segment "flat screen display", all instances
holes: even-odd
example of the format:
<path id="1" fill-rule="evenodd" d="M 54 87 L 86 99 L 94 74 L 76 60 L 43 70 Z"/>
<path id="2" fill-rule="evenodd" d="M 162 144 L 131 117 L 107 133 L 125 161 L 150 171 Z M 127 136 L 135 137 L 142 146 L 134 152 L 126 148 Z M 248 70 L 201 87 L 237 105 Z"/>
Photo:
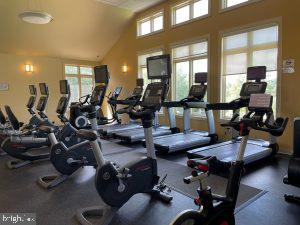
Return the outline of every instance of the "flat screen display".
<path id="1" fill-rule="evenodd" d="M 267 69 L 266 66 L 258 66 L 256 67 L 249 67 L 247 70 L 247 80 L 261 80 L 266 78 L 266 73 Z"/>
<path id="2" fill-rule="evenodd" d="M 147 58 L 147 67 L 148 79 L 167 79 L 171 77 L 171 71 L 170 58 L 170 54 L 166 55 L 155 56 Z"/>
<path id="3" fill-rule="evenodd" d="M 207 72 L 198 72 L 200 73 L 195 73 L 195 83 L 199 83 L 197 84 L 202 83 L 206 83 L 207 81 L 207 76 L 208 76 Z"/>

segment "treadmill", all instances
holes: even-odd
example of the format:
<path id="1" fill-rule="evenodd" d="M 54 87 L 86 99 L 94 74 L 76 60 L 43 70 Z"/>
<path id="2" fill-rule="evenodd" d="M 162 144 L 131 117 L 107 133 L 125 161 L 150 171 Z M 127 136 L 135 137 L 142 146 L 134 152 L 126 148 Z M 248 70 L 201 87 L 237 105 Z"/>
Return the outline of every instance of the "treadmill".
<path id="1" fill-rule="evenodd" d="M 247 73 L 247 78 L 248 82 L 244 83 L 241 90 L 240 94 L 240 98 L 228 103 L 220 103 L 212 104 L 208 105 L 208 108 L 214 110 L 233 110 L 233 116 L 231 120 L 234 121 L 239 119 L 238 113 L 241 108 L 248 107 L 250 99 L 251 94 L 265 93 L 267 87 L 267 83 L 260 81 L 266 78 L 266 66 L 260 66 L 258 67 L 252 67 L 248 68 Z M 201 148 L 194 149 L 187 152 L 188 159 L 199 158 L 215 156 L 218 162 L 222 165 L 228 165 L 235 160 L 241 142 L 241 138 L 237 132 L 232 132 L 232 140 Z M 265 158 L 276 155 L 278 151 L 279 147 L 276 141 L 276 137 L 269 134 L 269 142 L 261 139 L 249 139 L 246 149 L 244 159 L 245 165 L 250 164 Z M 272 115 L 272 121 L 270 121 L 271 125 L 274 121 L 274 115 Z"/>
<path id="2" fill-rule="evenodd" d="M 124 113 L 128 110 L 125 110 L 130 107 L 134 107 L 139 104 L 139 102 L 142 96 L 144 83 L 142 79 L 137 79 L 136 82 L 136 88 L 134 88 L 133 92 L 130 97 L 127 98 L 122 100 L 115 99 L 111 99 L 107 102 L 111 105 L 120 105 L 127 106 L 127 107 L 119 109 L 115 113 L 119 115 Z M 142 126 L 137 122 L 133 120 L 130 120 L 130 123 L 125 124 L 121 124 L 121 122 L 112 125 L 100 126 L 98 130 L 100 134 L 104 137 L 112 137 L 114 133 L 130 129 L 141 128 Z"/>
<path id="3" fill-rule="evenodd" d="M 179 131 L 179 130 L 176 126 L 175 113 L 171 110 L 168 109 L 168 115 L 170 127 L 166 126 L 163 126 L 159 125 L 158 120 L 158 113 L 156 110 L 155 114 L 152 131 L 153 133 L 153 137 L 168 135 Z M 123 130 L 124 131 L 115 132 L 113 135 L 114 138 L 119 139 L 124 142 L 130 143 L 139 142 L 143 141 L 145 138 L 143 127 L 138 127 L 138 128 Z M 156 77 L 157 75 L 158 79 L 160 79 L 158 75 L 156 74 L 152 75 L 148 73 L 148 78 L 151 79 L 156 79 Z M 144 98 L 147 94 L 149 93 L 144 93 Z M 160 70 L 160 67 L 155 69 Z"/>
<path id="4" fill-rule="evenodd" d="M 143 127 L 137 127 L 139 128 L 129 129 L 125 130 L 116 132 L 113 133 L 113 137 L 127 143 L 142 142 L 145 138 L 145 136 L 143 132 Z M 166 135 L 172 134 L 176 132 L 179 130 L 176 126 L 175 114 L 169 113 L 169 119 L 170 127 L 166 126 L 160 125 L 158 121 L 158 112 L 155 112 L 155 115 L 153 123 L 153 137 L 161 136 Z"/>
<path id="5" fill-rule="evenodd" d="M 154 138 L 155 149 L 163 153 L 169 153 L 186 150 L 202 146 L 204 146 L 216 143 L 217 139 L 218 139 L 215 130 L 214 118 L 212 110 L 207 110 L 205 106 L 209 103 L 203 101 L 207 88 L 207 73 L 195 73 L 195 84 L 190 89 L 188 97 L 179 101 L 171 101 L 164 104 L 169 104 L 170 107 L 183 107 L 184 111 L 184 130 L 182 133 L 178 133 Z M 190 130 L 190 116 L 192 108 L 200 109 L 204 109 L 206 114 L 208 124 L 209 132 L 204 131 Z"/>

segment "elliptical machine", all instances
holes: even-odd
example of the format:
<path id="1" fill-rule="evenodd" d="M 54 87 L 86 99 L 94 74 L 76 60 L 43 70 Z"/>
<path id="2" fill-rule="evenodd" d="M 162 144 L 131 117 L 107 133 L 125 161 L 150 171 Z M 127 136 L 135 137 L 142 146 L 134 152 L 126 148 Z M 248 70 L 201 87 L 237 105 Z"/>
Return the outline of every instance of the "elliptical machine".
<path id="1" fill-rule="evenodd" d="M 291 158 L 289 162 L 287 175 L 284 177 L 283 182 L 286 184 L 298 187 L 300 187 L 300 143 L 299 139 L 300 135 L 300 118 L 296 118 L 294 122 L 294 144 L 293 148 L 294 148 L 293 156 Z M 295 203 L 300 204 L 300 197 L 295 195 L 285 194 L 284 197 L 287 202 Z"/>
<path id="2" fill-rule="evenodd" d="M 169 81 L 171 73 L 170 60 L 170 55 L 164 55 L 147 58 L 148 76 L 149 79 L 159 79 L 162 81 L 148 84 L 143 98 L 141 102 L 141 109 L 137 110 L 131 109 L 129 113 L 130 117 L 134 119 L 141 119 L 144 129 L 146 140 L 147 156 L 137 160 L 133 161 L 122 167 L 105 160 L 102 152 L 101 147 L 98 143 L 98 137 L 97 133 L 93 131 L 83 130 L 78 131 L 78 135 L 83 138 L 90 141 L 95 157 L 97 161 L 96 186 L 98 193 L 106 204 L 106 206 L 102 208 L 95 207 L 86 209 L 79 210 L 76 216 L 80 223 L 86 225 L 91 224 L 85 218 L 85 216 L 92 215 L 102 216 L 103 224 L 108 225 L 111 221 L 118 209 L 122 207 L 133 195 L 140 193 L 148 193 L 152 196 L 169 203 L 172 199 L 170 195 L 164 192 L 166 185 L 163 183 L 159 183 L 159 177 L 157 174 L 157 162 L 153 143 L 152 126 L 155 112 L 159 110 L 168 93 Z"/>
<path id="3" fill-rule="evenodd" d="M 238 195 L 241 177 L 244 167 L 244 163 L 243 159 L 248 139 L 251 129 L 257 130 L 269 133 L 275 136 L 281 136 L 283 133 L 287 124 L 288 120 L 287 118 L 277 118 L 275 122 L 271 124 L 272 116 L 272 96 L 265 94 L 252 94 L 248 108 L 249 112 L 239 121 L 235 121 L 237 116 L 228 123 L 221 125 L 224 127 L 230 127 L 239 132 L 242 138 L 237 156 L 236 161 L 232 162 L 230 168 L 230 172 L 225 196 L 220 196 L 212 193 L 211 188 L 203 186 L 203 180 L 208 177 L 215 167 L 214 163 L 216 159 L 214 156 L 205 158 L 188 160 L 188 166 L 194 169 L 191 176 L 184 178 L 184 182 L 188 184 L 194 182 L 199 181 L 200 186 L 197 191 L 200 196 L 194 202 L 199 207 L 199 211 L 193 210 L 184 211 L 178 215 L 170 225 L 181 225 L 185 224 L 194 225 L 234 225 L 235 221 L 234 212 Z M 266 120 L 263 119 L 266 115 Z"/>

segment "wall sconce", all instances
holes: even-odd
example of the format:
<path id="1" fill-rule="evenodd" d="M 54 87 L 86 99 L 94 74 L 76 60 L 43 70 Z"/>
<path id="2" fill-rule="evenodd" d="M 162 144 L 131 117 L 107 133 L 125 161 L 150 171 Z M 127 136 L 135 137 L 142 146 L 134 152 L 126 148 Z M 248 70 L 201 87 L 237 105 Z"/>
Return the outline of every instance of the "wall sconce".
<path id="1" fill-rule="evenodd" d="M 122 67 L 122 71 L 123 73 L 127 73 L 128 71 L 128 67 L 125 63 Z"/>
<path id="2" fill-rule="evenodd" d="M 25 66 L 25 71 L 28 72 L 33 72 L 33 65 L 27 64 Z"/>

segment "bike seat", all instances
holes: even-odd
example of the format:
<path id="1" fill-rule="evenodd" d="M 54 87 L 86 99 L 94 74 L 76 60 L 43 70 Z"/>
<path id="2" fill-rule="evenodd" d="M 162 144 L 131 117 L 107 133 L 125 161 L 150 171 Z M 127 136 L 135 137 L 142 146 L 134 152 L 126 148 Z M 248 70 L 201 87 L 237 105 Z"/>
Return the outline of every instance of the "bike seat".
<path id="1" fill-rule="evenodd" d="M 54 133 L 55 129 L 53 127 L 47 126 L 41 126 L 40 125 L 39 130 L 48 134 L 53 133 Z"/>
<path id="2" fill-rule="evenodd" d="M 77 130 L 77 134 L 80 138 L 90 141 L 94 141 L 98 139 L 98 136 L 96 132 L 95 131 L 82 129 L 78 131 Z"/>

